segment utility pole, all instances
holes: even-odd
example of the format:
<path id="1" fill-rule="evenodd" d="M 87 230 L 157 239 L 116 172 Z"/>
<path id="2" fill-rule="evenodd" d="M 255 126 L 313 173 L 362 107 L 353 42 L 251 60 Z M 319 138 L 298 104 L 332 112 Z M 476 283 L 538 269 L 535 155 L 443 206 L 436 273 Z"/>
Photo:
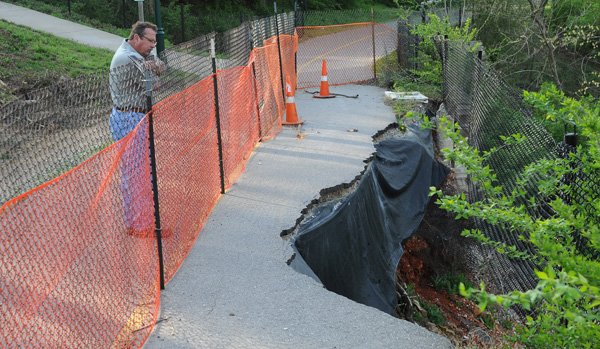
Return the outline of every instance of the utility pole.
<path id="1" fill-rule="evenodd" d="M 144 22 L 144 0 L 133 0 L 137 2 L 138 6 L 138 19 L 140 22 Z"/>

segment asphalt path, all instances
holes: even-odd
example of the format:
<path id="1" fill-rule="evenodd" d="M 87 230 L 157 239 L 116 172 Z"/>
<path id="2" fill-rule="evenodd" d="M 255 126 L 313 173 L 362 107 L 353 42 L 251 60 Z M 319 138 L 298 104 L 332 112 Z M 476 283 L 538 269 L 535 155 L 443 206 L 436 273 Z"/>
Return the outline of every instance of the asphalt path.
<path id="1" fill-rule="evenodd" d="M 117 49 L 123 40 L 120 36 L 108 33 L 86 26 L 75 23 L 55 17 L 36 11 L 4 2 L 0 2 L 0 19 L 16 24 L 24 26 L 60 37 L 72 40 L 79 43 L 94 47 L 107 49 L 113 51 Z"/>
<path id="2" fill-rule="evenodd" d="M 335 33 L 327 34 L 330 29 L 318 27 L 299 29 L 300 35 L 320 35 L 306 39 L 300 39 L 297 58 L 298 82 L 298 87 L 302 88 L 319 86 L 321 78 L 322 59 L 326 60 L 329 85 L 371 80 L 374 76 L 373 67 L 373 54 L 377 60 L 397 49 L 397 34 L 394 27 L 386 24 L 377 24 L 373 26 L 369 24 L 361 24 L 359 25 L 334 26 Z M 373 36 L 375 40 L 375 47 L 373 47 Z"/>

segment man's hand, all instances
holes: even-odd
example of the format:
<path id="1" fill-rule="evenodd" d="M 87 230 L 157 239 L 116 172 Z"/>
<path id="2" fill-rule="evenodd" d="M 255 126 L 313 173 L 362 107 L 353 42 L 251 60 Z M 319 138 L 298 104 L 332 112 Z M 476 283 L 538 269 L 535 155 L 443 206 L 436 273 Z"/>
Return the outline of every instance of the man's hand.
<path id="1" fill-rule="evenodd" d="M 159 59 L 149 59 L 151 60 L 146 60 L 144 63 L 144 67 L 149 70 L 154 74 L 158 76 L 159 76 L 166 70 L 166 66 L 164 62 L 163 62 Z"/>

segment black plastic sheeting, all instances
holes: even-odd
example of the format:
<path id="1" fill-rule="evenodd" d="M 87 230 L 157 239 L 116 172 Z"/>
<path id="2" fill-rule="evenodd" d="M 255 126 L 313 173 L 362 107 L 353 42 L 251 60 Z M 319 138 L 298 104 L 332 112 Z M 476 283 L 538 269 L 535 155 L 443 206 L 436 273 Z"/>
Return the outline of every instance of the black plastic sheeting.
<path id="1" fill-rule="evenodd" d="M 396 288 L 396 269 L 403 251 L 401 243 L 416 231 L 422 220 L 429 200 L 428 194 L 430 186 L 440 186 L 450 170 L 434 159 L 430 130 L 421 130 L 418 125 L 412 125 L 405 134 L 386 139 L 375 145 L 376 152 L 372 162 L 368 165 L 354 192 L 339 200 L 314 207 L 311 217 L 306 217 L 298 226 L 292 238 L 292 245 L 297 253 L 289 264 L 302 273 L 317 277 L 327 289 L 356 301 L 379 309 L 391 315 L 397 305 Z"/>

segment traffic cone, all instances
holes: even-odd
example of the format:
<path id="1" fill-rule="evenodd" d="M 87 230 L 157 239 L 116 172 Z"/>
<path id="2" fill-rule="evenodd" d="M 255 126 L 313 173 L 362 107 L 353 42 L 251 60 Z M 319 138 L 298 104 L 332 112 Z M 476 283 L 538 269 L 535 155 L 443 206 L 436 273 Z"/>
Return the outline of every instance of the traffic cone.
<path id="1" fill-rule="evenodd" d="M 330 94 L 327 73 L 327 68 L 326 61 L 327 60 L 323 59 L 322 64 L 322 72 L 321 77 L 320 90 L 319 94 L 316 94 L 312 96 L 315 98 L 333 98 L 336 96 Z"/>
<path id="2" fill-rule="evenodd" d="M 304 121 L 299 119 L 298 117 L 295 103 L 294 90 L 291 85 L 289 78 L 286 75 L 286 120 L 281 124 L 286 125 L 298 125 L 303 123 Z"/>

